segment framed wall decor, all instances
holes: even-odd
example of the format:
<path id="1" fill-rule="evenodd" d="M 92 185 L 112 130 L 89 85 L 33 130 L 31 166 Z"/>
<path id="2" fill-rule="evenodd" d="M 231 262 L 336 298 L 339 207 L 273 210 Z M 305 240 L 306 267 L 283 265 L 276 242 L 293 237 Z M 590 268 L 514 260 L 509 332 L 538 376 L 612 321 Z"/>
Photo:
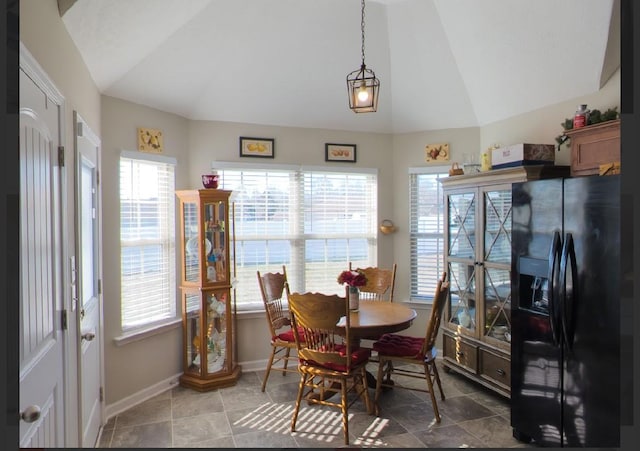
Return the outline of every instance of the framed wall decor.
<path id="1" fill-rule="evenodd" d="M 163 138 L 162 131 L 154 129 L 144 128 L 138 128 L 138 150 L 142 152 L 155 153 L 163 153 Z"/>
<path id="2" fill-rule="evenodd" d="M 429 144 L 425 146 L 425 162 L 441 161 L 445 161 L 449 160 L 449 143 L 439 143 L 437 144 Z"/>
<path id="3" fill-rule="evenodd" d="M 274 139 L 270 138 L 263 138 L 241 137 L 239 139 L 239 145 L 240 157 L 251 157 L 270 158 L 274 158 Z"/>
<path id="4" fill-rule="evenodd" d="M 341 144 L 325 143 L 325 161 L 353 162 L 356 162 L 356 144 Z"/>

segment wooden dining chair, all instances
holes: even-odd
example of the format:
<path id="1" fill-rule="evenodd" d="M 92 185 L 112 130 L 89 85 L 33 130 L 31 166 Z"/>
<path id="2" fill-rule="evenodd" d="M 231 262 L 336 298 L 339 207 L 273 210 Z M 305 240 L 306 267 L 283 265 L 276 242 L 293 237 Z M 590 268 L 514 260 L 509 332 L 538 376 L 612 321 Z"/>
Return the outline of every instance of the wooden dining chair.
<path id="1" fill-rule="evenodd" d="M 396 270 L 397 265 L 394 263 L 390 269 L 385 269 L 377 267 L 358 268 L 354 269 L 363 273 L 367 279 L 367 283 L 363 286 L 359 288 L 361 300 L 372 300 L 393 302 L 395 282 Z M 354 270 L 350 261 L 349 266 L 349 270 Z"/>
<path id="2" fill-rule="evenodd" d="M 427 324 L 426 335 L 422 337 L 415 337 L 398 334 L 385 334 L 373 344 L 373 348 L 378 354 L 379 363 L 374 402 L 376 412 L 379 416 L 379 399 L 383 387 L 389 387 L 427 392 L 430 394 L 436 420 L 439 424 L 441 420 L 434 391 L 434 381 L 438 387 L 442 400 L 445 400 L 436 364 L 437 349 L 435 345 L 445 304 L 449 291 L 449 283 L 446 279 L 447 275 L 445 271 L 437 284 L 430 317 Z M 392 375 L 405 376 L 415 378 L 426 379 L 426 389 L 414 386 L 404 385 L 397 379 L 391 380 Z M 422 366 L 421 371 L 415 370 L 415 365 Z"/>
<path id="3" fill-rule="evenodd" d="M 289 299 L 292 323 L 299 359 L 300 382 L 291 423 L 291 432 L 295 432 L 299 410 L 303 397 L 308 403 L 339 408 L 342 413 L 342 420 L 345 446 L 349 444 L 348 409 L 358 399 L 363 399 L 368 413 L 373 411 L 366 382 L 366 366 L 371 350 L 353 346 L 350 334 L 350 318 L 347 297 L 314 293 L 292 293 Z M 329 396 L 340 393 L 340 402 L 331 401 Z M 350 394 L 356 394 L 351 400 L 347 399 Z"/>
<path id="4" fill-rule="evenodd" d="M 264 377 L 261 389 L 264 393 L 271 370 L 280 371 L 284 375 L 289 372 L 297 372 L 297 356 L 291 356 L 291 350 L 295 350 L 296 346 L 289 316 L 284 305 L 284 299 L 289 297 L 290 293 L 285 266 L 283 264 L 281 272 L 269 272 L 262 274 L 257 270 L 258 282 L 265 309 L 271 340 L 271 352 Z M 283 366 L 272 366 L 282 361 Z M 292 361 L 291 368 L 287 365 Z"/>

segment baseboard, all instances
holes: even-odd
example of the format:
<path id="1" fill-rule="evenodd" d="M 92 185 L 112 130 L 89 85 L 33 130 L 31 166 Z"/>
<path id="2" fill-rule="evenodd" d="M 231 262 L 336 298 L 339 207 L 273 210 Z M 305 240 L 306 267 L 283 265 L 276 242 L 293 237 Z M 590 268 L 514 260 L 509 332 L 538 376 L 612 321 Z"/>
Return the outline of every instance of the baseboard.
<path id="1" fill-rule="evenodd" d="M 131 408 L 149 399 L 175 387 L 179 384 L 179 378 L 182 373 L 181 373 L 166 379 L 133 394 L 112 404 L 105 406 L 105 422 L 114 416 Z M 264 359 L 252 361 L 239 362 L 243 372 L 262 371 L 266 369 L 268 359 Z"/>
<path id="2" fill-rule="evenodd" d="M 240 364 L 243 372 L 259 371 L 263 371 L 267 368 L 268 359 L 263 359 L 261 360 L 247 361 L 243 362 L 239 362 L 239 366 Z"/>
<path id="3" fill-rule="evenodd" d="M 151 398 L 177 386 L 179 377 L 183 373 L 179 373 L 133 394 L 112 404 L 105 406 L 105 423 L 114 416 L 131 408 Z"/>

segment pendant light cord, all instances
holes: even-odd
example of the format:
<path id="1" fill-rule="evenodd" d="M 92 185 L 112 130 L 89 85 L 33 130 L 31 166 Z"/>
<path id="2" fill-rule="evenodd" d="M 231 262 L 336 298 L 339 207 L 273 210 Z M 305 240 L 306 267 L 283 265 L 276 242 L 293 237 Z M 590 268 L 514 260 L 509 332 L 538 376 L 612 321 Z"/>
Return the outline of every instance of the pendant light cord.
<path id="1" fill-rule="evenodd" d="M 364 68 L 365 64 L 365 0 L 361 0 L 361 41 L 362 65 Z"/>

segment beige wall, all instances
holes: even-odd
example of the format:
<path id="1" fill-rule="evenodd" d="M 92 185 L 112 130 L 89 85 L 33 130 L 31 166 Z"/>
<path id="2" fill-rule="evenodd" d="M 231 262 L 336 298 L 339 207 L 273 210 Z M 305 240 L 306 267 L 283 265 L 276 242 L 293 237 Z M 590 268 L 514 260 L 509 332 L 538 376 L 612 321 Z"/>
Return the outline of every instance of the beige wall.
<path id="1" fill-rule="evenodd" d="M 66 121 L 65 133 L 67 140 L 67 150 L 72 149 L 73 123 L 72 119 L 73 109 L 77 110 L 95 133 L 101 137 L 100 110 L 100 94 L 90 74 L 59 16 L 56 0 L 20 0 L 20 39 L 63 94 L 66 102 Z"/>
<path id="2" fill-rule="evenodd" d="M 182 337 L 180 327 L 154 336 L 119 346 L 113 340 L 120 335 L 120 276 L 119 193 L 119 158 L 121 150 L 137 151 L 137 127 L 162 129 L 164 141 L 164 155 L 177 158 L 176 177 L 176 188 L 188 185 L 189 145 L 188 120 L 176 115 L 163 112 L 107 96 L 102 96 L 103 137 L 102 146 L 103 251 L 104 275 L 103 291 L 105 324 L 104 333 L 106 372 L 106 404 L 118 401 L 178 373 L 182 366 Z"/>
<path id="3" fill-rule="evenodd" d="M 65 149 L 65 166 L 63 174 L 63 182 L 67 187 L 65 200 L 67 207 L 65 211 L 62 250 L 62 260 L 63 280 L 70 281 L 70 271 L 69 258 L 75 253 L 74 246 L 75 227 L 74 222 L 74 175 L 75 161 L 74 157 L 73 118 L 74 110 L 78 112 L 96 135 L 101 136 L 100 95 L 86 67 L 59 17 L 56 0 L 20 0 L 20 40 L 64 98 L 63 113 L 61 120 L 61 143 Z M 77 312 L 71 309 L 71 293 L 70 282 L 62 287 L 64 294 L 64 308 L 69 312 L 68 319 L 69 332 L 65 344 L 65 358 L 70 368 L 74 368 L 77 364 L 76 343 L 80 342 L 77 333 Z M 76 371 L 70 371 L 65 377 L 65 416 L 69 418 L 77 418 L 78 394 L 77 390 L 78 384 Z M 68 439 L 68 446 L 75 446 L 78 435 L 78 424 L 74 421 L 66 421 L 65 426 Z"/>
<path id="4" fill-rule="evenodd" d="M 409 300 L 410 291 L 410 257 L 409 234 L 409 181 L 408 168 L 416 167 L 441 166 L 446 172 L 454 160 L 462 163 L 464 155 L 473 153 L 477 149 L 481 130 L 475 127 L 471 128 L 449 129 L 395 135 L 393 139 L 393 165 L 394 179 L 390 189 L 394 194 L 394 209 L 392 219 L 397 227 L 397 231 L 388 237 L 393 241 L 394 258 L 398 265 L 395 298 Z M 448 142 L 450 151 L 450 160 L 441 164 L 425 163 L 425 145 Z"/>
<path id="5" fill-rule="evenodd" d="M 21 39 L 63 93 L 67 101 L 66 122 L 66 146 L 69 157 L 73 148 L 71 112 L 76 108 L 102 140 L 103 248 L 106 382 L 105 387 L 107 405 L 119 403 L 143 390 L 181 372 L 181 333 L 179 328 L 132 343 L 116 346 L 113 340 L 120 332 L 118 158 L 121 149 L 136 150 L 136 127 L 158 128 L 164 131 L 165 154 L 178 158 L 177 189 L 197 188 L 201 187 L 200 174 L 209 172 L 213 160 L 238 161 L 238 136 L 275 137 L 275 158 L 271 163 L 324 165 L 324 146 L 326 142 L 352 143 L 357 145 L 357 167 L 377 168 L 379 172 L 379 219 L 392 219 L 399 230 L 390 236 L 380 235 L 378 261 L 382 265 L 398 262 L 397 299 L 409 299 L 409 245 L 408 234 L 409 200 L 408 167 L 426 166 L 423 147 L 429 143 L 448 142 L 451 148 L 451 161 L 463 161 L 465 154 L 477 154 L 493 143 L 505 145 L 519 142 L 554 143 L 564 119 L 572 116 L 577 104 L 583 103 L 603 111 L 620 103 L 619 70 L 599 92 L 480 127 L 431 131 L 393 135 L 265 126 L 237 123 L 194 121 L 99 94 L 65 29 L 58 15 L 56 0 L 21 0 Z M 261 364 L 269 351 L 267 327 L 261 314 L 244 315 L 239 322 L 239 360 L 248 366 Z M 421 334 L 425 327 L 428 310 L 421 310 L 409 333 Z M 558 153 L 557 162 L 567 164 L 569 154 L 564 150 Z M 73 232 L 70 228 L 66 245 L 73 248 Z M 241 159 L 252 163 L 256 159 Z M 332 163 L 342 168 L 346 164 Z"/>
<path id="6" fill-rule="evenodd" d="M 594 93 L 565 101 L 527 113 L 516 116 L 481 127 L 481 133 L 479 147 L 479 151 L 483 150 L 496 143 L 502 146 L 520 143 L 556 144 L 555 137 L 561 134 L 563 130 L 562 123 L 568 118 L 572 118 L 579 104 L 587 104 L 589 109 L 597 109 L 603 112 L 610 108 L 616 107 L 620 113 L 620 68 L 618 68 L 600 90 Z M 569 147 L 565 143 L 556 155 L 556 164 L 570 165 L 570 154 Z"/>

